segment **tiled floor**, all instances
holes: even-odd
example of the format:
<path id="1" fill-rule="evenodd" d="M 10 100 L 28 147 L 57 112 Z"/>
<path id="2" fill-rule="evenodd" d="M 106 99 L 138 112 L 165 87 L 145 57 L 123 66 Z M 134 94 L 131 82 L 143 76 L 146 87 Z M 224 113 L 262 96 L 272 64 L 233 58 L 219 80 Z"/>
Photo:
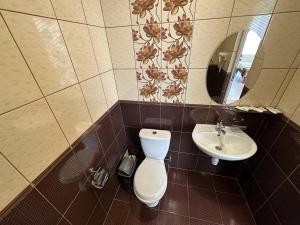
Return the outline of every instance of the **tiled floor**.
<path id="1" fill-rule="evenodd" d="M 233 179 L 224 177 L 208 175 L 189 171 L 182 170 L 170 169 L 168 175 L 169 182 L 166 193 L 158 206 L 151 209 L 140 203 L 136 198 L 132 192 L 120 187 L 111 207 L 108 217 L 106 218 L 105 225 L 196 225 L 255 225 L 255 223 L 237 181 Z"/>

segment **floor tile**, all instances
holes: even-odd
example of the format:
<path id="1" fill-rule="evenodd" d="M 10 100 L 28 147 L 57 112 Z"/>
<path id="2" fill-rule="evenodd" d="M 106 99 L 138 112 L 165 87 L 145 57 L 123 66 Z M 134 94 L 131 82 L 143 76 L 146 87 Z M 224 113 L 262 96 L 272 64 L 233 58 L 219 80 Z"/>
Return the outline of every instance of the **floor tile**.
<path id="1" fill-rule="evenodd" d="M 233 194 L 240 195 L 242 195 L 242 193 L 239 185 L 237 180 L 230 178 L 218 176 L 213 176 L 213 180 L 214 186 L 216 191 Z"/>
<path id="2" fill-rule="evenodd" d="M 244 198 L 242 197 L 225 194 L 222 194 L 218 193 L 218 198 L 220 202 L 221 215 L 224 223 L 226 225 L 233 225 L 231 224 L 240 225 L 255 225 L 255 223 L 253 219 L 250 211 Z"/>
<path id="3" fill-rule="evenodd" d="M 160 209 L 164 210 L 164 211 L 176 213 L 180 215 L 188 216 L 188 196 L 187 187 L 185 186 L 168 183 L 167 191 L 162 199 L 160 205 L 161 203 Z"/>
<path id="4" fill-rule="evenodd" d="M 170 168 L 168 174 L 168 180 L 171 184 L 172 183 L 183 185 L 187 185 L 188 176 L 188 172 L 186 170 L 182 170 L 173 168 Z"/>
<path id="5" fill-rule="evenodd" d="M 188 183 L 189 187 L 194 187 L 203 188 L 211 190 L 213 190 L 213 185 L 212 176 L 208 174 L 198 172 L 194 172 L 190 171 L 188 173 Z"/>
<path id="6" fill-rule="evenodd" d="M 219 205 L 216 196 L 215 192 L 211 190 L 208 190 L 192 187 L 190 188 L 189 189 L 189 204 L 190 216 L 194 218 L 209 221 L 216 223 L 221 223 L 221 217 L 219 211 Z"/>
<path id="7" fill-rule="evenodd" d="M 131 206 L 130 211 L 126 224 L 127 225 L 157 225 L 158 215 L 158 210 L 150 209 L 152 208 L 140 207 L 132 207 Z"/>
<path id="8" fill-rule="evenodd" d="M 189 225 L 189 218 L 187 217 L 177 215 L 172 213 L 164 212 L 160 211 L 159 214 L 159 220 L 158 224 L 161 225 Z"/>
<path id="9" fill-rule="evenodd" d="M 114 200 L 109 213 L 108 217 L 106 218 L 105 225 L 122 225 L 125 223 L 129 210 L 129 204 L 124 202 Z"/>
<path id="10" fill-rule="evenodd" d="M 207 221 L 195 219 L 194 218 L 190 218 L 190 225 L 219 225 L 221 224 L 212 223 Z"/>

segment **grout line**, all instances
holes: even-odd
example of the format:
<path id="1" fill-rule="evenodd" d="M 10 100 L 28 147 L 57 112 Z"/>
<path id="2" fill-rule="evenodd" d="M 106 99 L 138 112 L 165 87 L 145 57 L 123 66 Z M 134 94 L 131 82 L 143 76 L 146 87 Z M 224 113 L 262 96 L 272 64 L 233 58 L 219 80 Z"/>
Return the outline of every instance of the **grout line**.
<path id="1" fill-rule="evenodd" d="M 106 214 L 105 220 L 104 220 L 103 224 L 106 224 L 106 222 L 110 212 L 115 199 L 120 187 L 118 187 L 115 194 L 111 204 L 110 205 L 109 209 Z"/>

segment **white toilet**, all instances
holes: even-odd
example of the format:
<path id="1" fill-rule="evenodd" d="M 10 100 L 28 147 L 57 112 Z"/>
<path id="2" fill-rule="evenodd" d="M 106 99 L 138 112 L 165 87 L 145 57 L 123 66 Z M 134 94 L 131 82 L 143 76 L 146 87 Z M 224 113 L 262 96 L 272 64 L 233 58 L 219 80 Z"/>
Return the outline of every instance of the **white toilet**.
<path id="1" fill-rule="evenodd" d="M 169 149 L 170 143 L 171 135 L 170 131 L 163 130 L 145 129 L 140 129 L 139 135 L 143 151 L 146 157 L 137 169 L 134 178 L 134 192 L 138 199 L 149 207 L 155 207 L 163 196 L 166 190 L 167 186 L 167 175 L 164 160 L 166 156 Z"/>

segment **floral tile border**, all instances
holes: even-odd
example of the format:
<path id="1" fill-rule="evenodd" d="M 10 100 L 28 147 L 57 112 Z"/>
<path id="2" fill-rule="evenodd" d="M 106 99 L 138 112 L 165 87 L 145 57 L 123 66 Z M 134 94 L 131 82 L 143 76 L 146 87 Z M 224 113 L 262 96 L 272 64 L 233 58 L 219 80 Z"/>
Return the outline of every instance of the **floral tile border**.
<path id="1" fill-rule="evenodd" d="M 185 98 L 189 67 L 193 29 L 193 25 L 192 21 L 194 17 L 195 1 L 191 0 L 130 0 L 132 27 L 132 37 L 134 46 L 137 78 L 139 93 L 139 99 L 144 101 L 159 102 L 163 102 L 184 103 Z"/>

